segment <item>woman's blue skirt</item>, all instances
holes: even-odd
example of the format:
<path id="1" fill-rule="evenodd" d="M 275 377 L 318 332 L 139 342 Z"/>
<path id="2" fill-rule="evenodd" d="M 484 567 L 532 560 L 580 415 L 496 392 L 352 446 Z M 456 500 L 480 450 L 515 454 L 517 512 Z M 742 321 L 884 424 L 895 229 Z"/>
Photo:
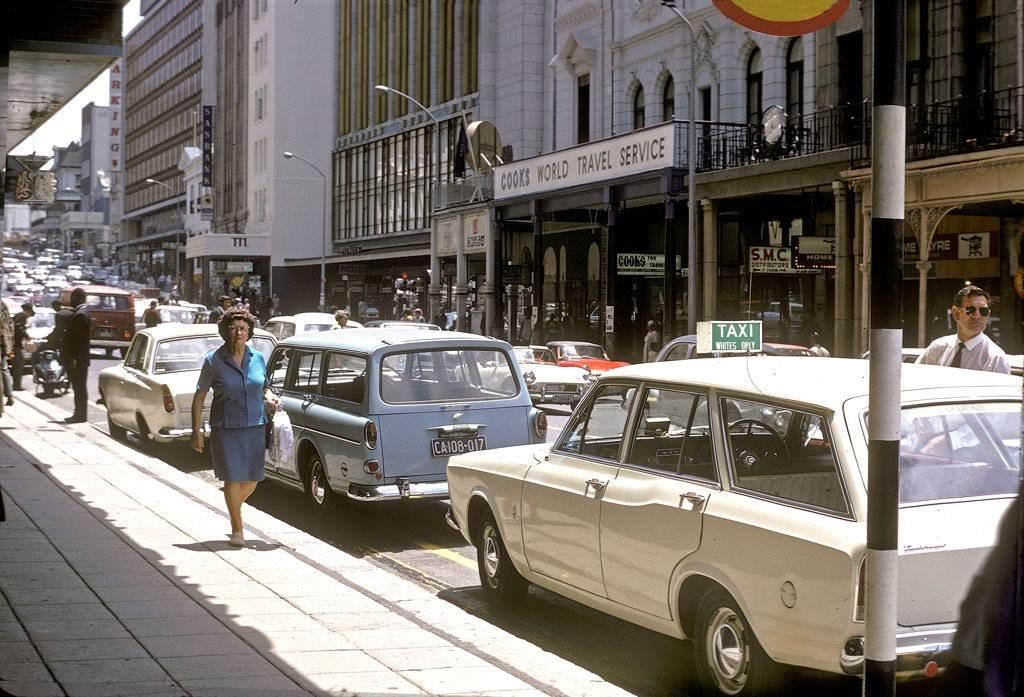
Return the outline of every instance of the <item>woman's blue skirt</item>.
<path id="1" fill-rule="evenodd" d="M 264 425 L 242 428 L 213 428 L 209 443 L 215 474 L 221 481 L 260 481 L 264 479 L 264 454 L 266 443 L 266 433 Z"/>

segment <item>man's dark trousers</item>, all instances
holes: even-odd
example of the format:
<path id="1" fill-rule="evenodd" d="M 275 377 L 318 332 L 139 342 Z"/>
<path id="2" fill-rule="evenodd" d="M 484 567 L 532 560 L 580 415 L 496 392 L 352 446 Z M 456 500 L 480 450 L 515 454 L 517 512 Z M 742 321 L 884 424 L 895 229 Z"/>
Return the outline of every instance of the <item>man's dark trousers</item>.
<path id="1" fill-rule="evenodd" d="M 68 367 L 69 376 L 74 395 L 74 413 L 72 418 L 78 420 L 86 420 L 88 411 L 87 408 L 88 400 L 87 391 L 88 365 L 75 360 L 70 360 Z"/>
<path id="2" fill-rule="evenodd" d="M 16 342 L 16 346 L 12 363 L 12 377 L 14 390 L 22 390 L 21 383 L 25 365 L 23 349 L 20 342 Z"/>

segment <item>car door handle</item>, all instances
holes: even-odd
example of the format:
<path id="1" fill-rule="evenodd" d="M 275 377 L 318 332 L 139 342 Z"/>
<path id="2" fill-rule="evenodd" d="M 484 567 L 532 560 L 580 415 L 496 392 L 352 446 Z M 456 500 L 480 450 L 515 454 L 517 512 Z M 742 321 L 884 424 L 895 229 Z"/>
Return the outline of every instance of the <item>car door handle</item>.
<path id="1" fill-rule="evenodd" d="M 702 504 L 706 497 L 702 495 L 695 492 L 687 492 L 684 494 L 680 494 L 680 498 L 684 500 L 688 501 L 696 507 Z"/>
<path id="2" fill-rule="evenodd" d="M 595 492 L 603 490 L 607 484 L 607 480 L 602 480 L 595 478 L 593 478 L 586 481 L 587 487 L 593 487 L 595 490 Z"/>

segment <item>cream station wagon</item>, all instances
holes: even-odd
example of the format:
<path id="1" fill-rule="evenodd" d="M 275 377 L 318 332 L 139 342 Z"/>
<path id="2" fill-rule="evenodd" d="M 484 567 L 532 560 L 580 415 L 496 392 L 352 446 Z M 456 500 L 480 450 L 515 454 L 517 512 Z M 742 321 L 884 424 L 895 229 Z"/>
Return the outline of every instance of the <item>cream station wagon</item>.
<path id="1" fill-rule="evenodd" d="M 758 357 L 648 363 L 611 371 L 595 382 L 554 443 L 460 455 L 449 460 L 450 522 L 476 547 L 483 592 L 495 600 L 513 599 L 533 583 L 622 619 L 694 643 L 698 680 L 707 694 L 754 695 L 778 686 L 787 665 L 855 675 L 862 671 L 866 521 L 868 362 L 860 360 Z M 902 388 L 898 635 L 898 673 L 903 678 L 933 675 L 945 664 L 965 589 L 995 540 L 999 519 L 1017 496 L 1020 452 L 1021 379 L 1009 376 L 923 365 L 904 365 Z"/>
<path id="2" fill-rule="evenodd" d="M 523 377 L 508 343 L 472 334 L 384 329 L 355 329 L 314 333 L 285 339 L 277 346 L 268 365 L 269 380 L 291 422 L 293 439 L 290 456 L 275 458 L 270 448 L 264 467 L 269 478 L 305 491 L 315 510 L 324 514 L 345 498 L 366 501 L 418 498 L 443 498 L 447 496 L 446 467 L 450 455 L 499 447 L 544 442 L 547 416 L 533 408 Z"/>

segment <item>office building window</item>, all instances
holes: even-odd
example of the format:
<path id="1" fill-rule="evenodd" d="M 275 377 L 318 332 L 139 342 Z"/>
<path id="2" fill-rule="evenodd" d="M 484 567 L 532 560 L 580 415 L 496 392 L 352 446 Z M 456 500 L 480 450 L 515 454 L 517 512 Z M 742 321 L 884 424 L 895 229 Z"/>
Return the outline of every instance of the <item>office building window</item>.
<path id="1" fill-rule="evenodd" d="M 670 76 L 665 83 L 662 94 L 662 117 L 665 122 L 673 119 L 675 115 L 675 92 L 674 79 Z"/>
<path id="2" fill-rule="evenodd" d="M 636 130 L 644 127 L 645 123 L 645 98 L 643 86 L 638 86 L 634 94 L 633 101 L 633 129 Z"/>
<path id="3" fill-rule="evenodd" d="M 796 37 L 790 43 L 787 55 L 786 110 L 791 120 L 799 121 L 802 116 L 803 110 L 804 72 L 802 37 Z"/>
<path id="4" fill-rule="evenodd" d="M 755 48 L 748 59 L 746 76 L 747 94 L 747 124 L 756 125 L 760 123 L 762 111 L 762 61 L 760 49 Z"/>
<path id="5" fill-rule="evenodd" d="M 577 144 L 589 142 L 590 138 L 590 75 L 587 74 L 577 77 Z"/>

